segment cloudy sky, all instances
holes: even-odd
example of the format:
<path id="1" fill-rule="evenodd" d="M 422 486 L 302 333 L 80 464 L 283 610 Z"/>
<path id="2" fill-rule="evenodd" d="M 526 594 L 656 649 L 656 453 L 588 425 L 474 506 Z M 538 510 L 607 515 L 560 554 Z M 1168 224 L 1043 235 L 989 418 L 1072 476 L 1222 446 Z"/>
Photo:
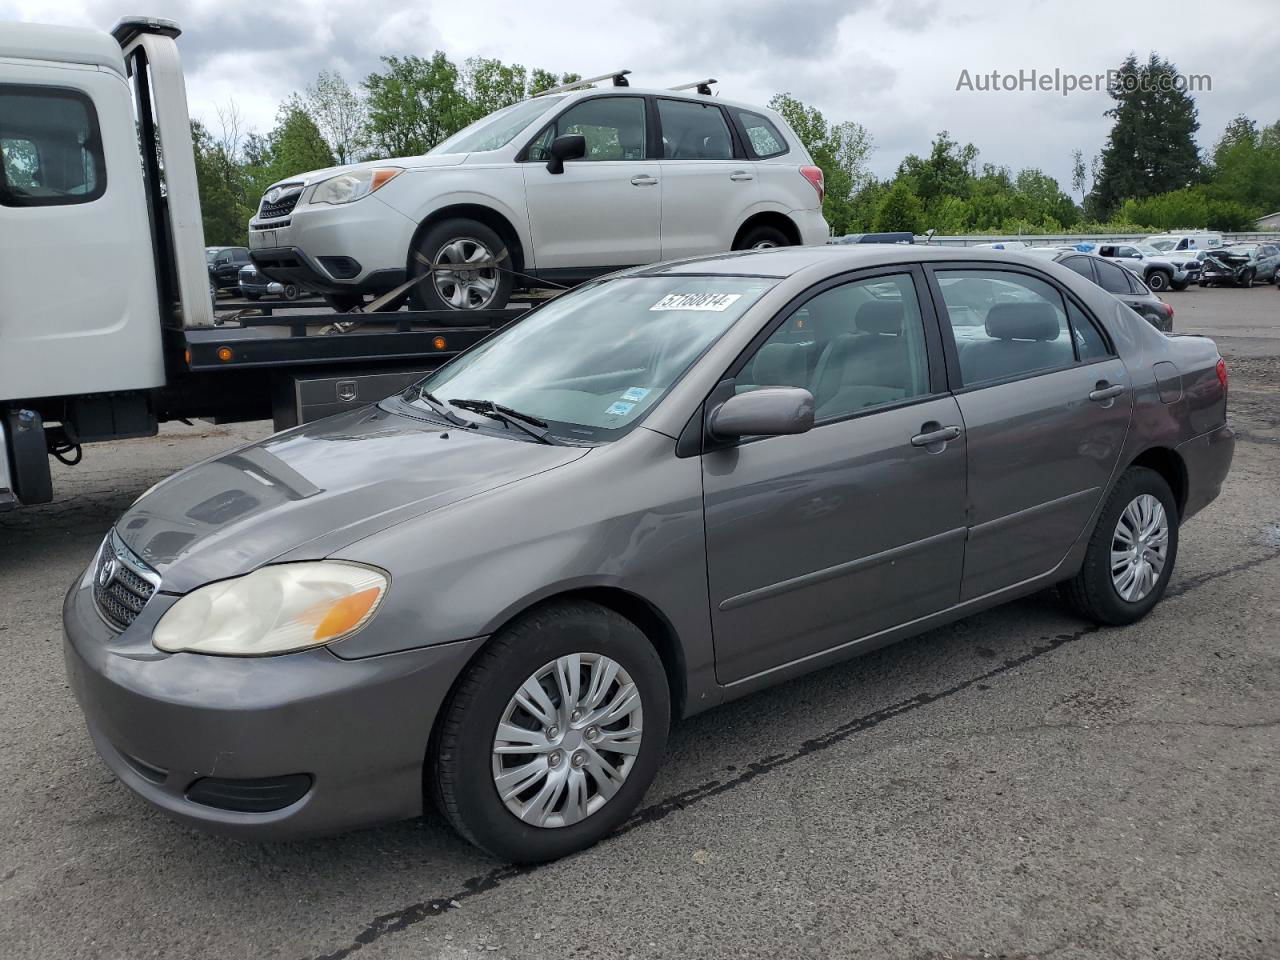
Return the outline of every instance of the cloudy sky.
<path id="1" fill-rule="evenodd" d="M 1213 89 L 1198 94 L 1201 147 L 1210 148 L 1230 118 L 1243 111 L 1262 124 L 1280 119 L 1280 69 L 1272 0 L 1237 0 L 1229 9 L 1202 3 L 1063 3 L 1038 0 L 942 2 L 938 0 L 735 0 L 727 5 L 684 0 L 514 2 L 497 0 L 291 0 L 287 3 L 224 0 L 0 0 L 0 20 L 28 20 L 109 28 L 122 13 L 140 12 L 176 19 L 185 31 L 180 40 L 193 114 L 216 125 L 216 107 L 234 100 L 250 128 L 269 129 L 279 100 L 306 85 L 321 69 L 336 69 L 354 83 L 377 67 L 379 55 L 444 51 L 457 61 L 476 54 L 585 76 L 630 67 L 636 85 L 664 86 L 714 76 L 724 97 L 762 103 L 778 91 L 789 91 L 835 120 L 854 119 L 869 128 L 876 146 L 871 163 L 876 174 L 889 175 L 906 152 L 924 152 L 939 129 L 978 146 L 981 160 L 1014 167 L 1039 166 L 1069 189 L 1071 151 L 1079 147 L 1088 157 L 1100 150 L 1109 129 L 1105 92 L 985 92 L 956 89 L 962 75 L 1040 71 L 1093 75 L 1115 67 L 1131 51 L 1143 58 L 1154 48 L 1186 74 L 1209 74 Z"/>

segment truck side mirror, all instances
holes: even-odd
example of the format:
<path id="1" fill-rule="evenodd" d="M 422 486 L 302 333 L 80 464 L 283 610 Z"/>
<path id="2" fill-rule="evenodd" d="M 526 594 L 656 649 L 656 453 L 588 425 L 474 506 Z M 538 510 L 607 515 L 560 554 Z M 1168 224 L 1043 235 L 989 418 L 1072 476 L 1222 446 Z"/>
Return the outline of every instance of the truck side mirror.
<path id="1" fill-rule="evenodd" d="M 562 135 L 554 140 L 549 149 L 550 156 L 545 167 L 551 175 L 563 174 L 565 161 L 584 158 L 586 154 L 586 144 L 584 135 Z"/>

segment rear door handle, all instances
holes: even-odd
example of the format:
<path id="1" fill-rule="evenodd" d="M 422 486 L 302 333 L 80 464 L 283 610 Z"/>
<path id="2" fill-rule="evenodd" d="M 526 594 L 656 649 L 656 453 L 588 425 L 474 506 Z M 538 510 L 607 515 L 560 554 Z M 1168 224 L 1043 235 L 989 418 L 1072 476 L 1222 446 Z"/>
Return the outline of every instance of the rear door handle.
<path id="1" fill-rule="evenodd" d="M 657 177 L 645 175 L 639 175 L 631 178 L 631 184 L 638 186 L 644 186 L 655 185 L 659 182 Z"/>
<path id="2" fill-rule="evenodd" d="M 1100 381 L 1094 390 L 1090 392 L 1088 396 L 1091 401 L 1100 402 L 1110 401 L 1124 393 L 1126 388 L 1123 384 L 1107 385 L 1105 381 Z"/>
<path id="3" fill-rule="evenodd" d="M 962 431 L 959 426 L 952 425 L 931 430 L 913 436 L 910 441 L 913 446 L 924 447 L 945 443 L 959 437 Z M 936 426 L 936 424 L 925 424 L 925 427 Z"/>
<path id="4" fill-rule="evenodd" d="M 750 181 L 754 179 L 754 175 L 752 173 L 745 171 L 736 171 L 730 174 L 729 179 L 736 182 Z"/>

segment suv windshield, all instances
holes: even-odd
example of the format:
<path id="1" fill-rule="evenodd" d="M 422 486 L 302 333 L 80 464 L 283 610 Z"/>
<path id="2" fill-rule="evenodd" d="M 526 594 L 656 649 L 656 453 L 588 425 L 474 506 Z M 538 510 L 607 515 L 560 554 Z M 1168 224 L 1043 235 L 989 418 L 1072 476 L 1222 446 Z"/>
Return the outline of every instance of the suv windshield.
<path id="1" fill-rule="evenodd" d="M 563 98 L 562 96 L 544 96 L 520 102 L 495 112 L 467 126 L 428 151 L 427 155 L 491 151 L 505 146 L 534 120 Z"/>
<path id="2" fill-rule="evenodd" d="M 756 277 L 688 276 L 622 277 L 565 294 L 445 366 L 422 381 L 418 387 L 443 403 L 455 400 L 491 401 L 546 422 L 552 435 L 565 440 L 594 443 L 615 439 L 636 425 L 686 371 L 777 279 Z M 431 406 L 421 398 L 411 403 L 426 412 Z M 411 388 L 405 399 L 418 394 Z M 484 427 L 494 423 L 479 418 Z"/>

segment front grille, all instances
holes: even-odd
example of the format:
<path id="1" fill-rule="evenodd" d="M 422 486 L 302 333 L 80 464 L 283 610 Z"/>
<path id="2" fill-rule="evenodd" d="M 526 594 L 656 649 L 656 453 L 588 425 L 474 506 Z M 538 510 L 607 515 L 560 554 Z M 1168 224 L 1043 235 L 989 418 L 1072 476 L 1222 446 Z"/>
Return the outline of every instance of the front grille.
<path id="1" fill-rule="evenodd" d="M 263 224 L 252 223 L 249 227 L 250 231 L 258 231 L 280 229 L 290 226 L 292 220 L 286 219 L 279 222 L 274 222 Z"/>
<path id="2" fill-rule="evenodd" d="M 293 210 L 297 204 L 303 189 L 303 184 L 290 184 L 279 187 L 274 187 L 263 196 L 259 211 L 259 219 L 265 220 L 288 216 Z M 277 192 L 276 198 L 270 202 L 267 197 L 273 192 Z"/>
<path id="3" fill-rule="evenodd" d="M 124 630 L 133 622 L 156 591 L 160 576 L 129 548 L 113 529 L 101 547 L 94 567 L 93 596 L 99 613 L 108 624 L 117 630 Z"/>

